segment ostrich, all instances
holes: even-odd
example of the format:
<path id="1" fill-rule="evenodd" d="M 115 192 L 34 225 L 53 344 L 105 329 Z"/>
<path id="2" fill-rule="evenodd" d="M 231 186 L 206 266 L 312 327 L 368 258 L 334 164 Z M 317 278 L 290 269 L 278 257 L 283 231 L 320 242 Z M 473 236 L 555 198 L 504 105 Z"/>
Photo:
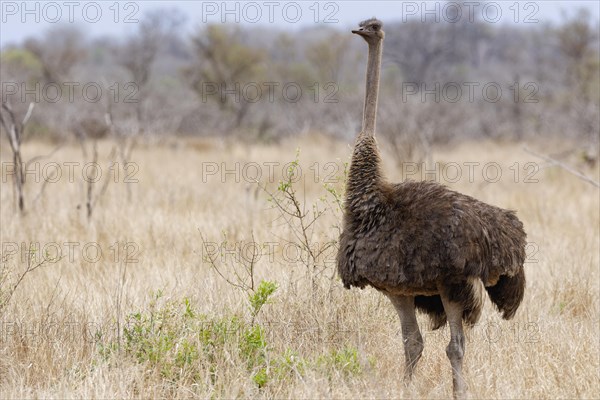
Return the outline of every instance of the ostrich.
<path id="1" fill-rule="evenodd" d="M 372 286 L 390 299 L 400 318 L 405 357 L 405 382 L 410 380 L 424 346 L 414 310 L 426 313 L 434 330 L 449 323 L 451 336 L 446 352 L 452 368 L 454 398 L 465 396 L 465 386 L 462 374 L 462 363 L 465 347 L 462 321 L 471 326 L 478 321 L 482 309 L 484 287 L 493 303 L 505 319 L 513 317 L 523 298 L 525 286 L 524 264 L 526 237 L 522 224 L 513 212 L 489 205 L 469 196 L 453 191 L 438 183 L 406 181 L 398 184 L 387 183 L 382 176 L 380 156 L 375 138 L 376 113 L 384 32 L 380 21 L 375 18 L 360 22 L 360 29 L 351 31 L 363 38 L 368 44 L 368 59 L 366 75 L 366 90 L 362 130 L 356 139 L 346 189 L 343 224 L 337 260 L 338 272 L 345 288 Z"/>

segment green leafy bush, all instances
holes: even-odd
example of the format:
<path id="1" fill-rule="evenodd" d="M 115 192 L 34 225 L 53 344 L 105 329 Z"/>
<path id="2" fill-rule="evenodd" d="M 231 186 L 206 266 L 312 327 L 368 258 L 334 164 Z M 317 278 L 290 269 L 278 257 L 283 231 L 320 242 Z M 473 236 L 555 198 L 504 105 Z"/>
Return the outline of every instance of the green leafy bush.
<path id="1" fill-rule="evenodd" d="M 340 371 L 347 375 L 357 375 L 362 371 L 358 357 L 358 352 L 355 348 L 349 347 L 345 347 L 340 350 L 331 350 L 329 354 L 319 357 L 316 364 L 329 371 L 335 370 Z"/>
<path id="2" fill-rule="evenodd" d="M 251 308 L 251 314 L 254 318 L 260 311 L 263 306 L 269 301 L 269 297 L 276 291 L 278 287 L 275 282 L 267 281 L 261 281 L 257 289 L 253 292 L 248 295 L 249 300 Z"/>

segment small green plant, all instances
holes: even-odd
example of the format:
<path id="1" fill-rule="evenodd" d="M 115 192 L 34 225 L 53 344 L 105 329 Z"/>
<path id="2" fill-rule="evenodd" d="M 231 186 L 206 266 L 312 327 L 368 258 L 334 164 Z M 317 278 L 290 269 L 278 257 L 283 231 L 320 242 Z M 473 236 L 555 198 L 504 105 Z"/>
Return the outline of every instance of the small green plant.
<path id="1" fill-rule="evenodd" d="M 321 201 L 326 204 L 330 208 L 332 208 L 334 212 L 339 213 L 343 212 L 343 204 L 345 192 L 345 184 L 347 180 L 349 163 L 345 161 L 344 168 L 342 174 L 335 177 L 335 181 L 337 184 L 335 185 L 330 182 L 325 182 L 323 186 L 326 191 L 330 196 L 333 202 L 336 206 L 335 208 L 331 207 L 330 202 L 331 200 L 326 196 L 321 197 Z"/>
<path id="2" fill-rule="evenodd" d="M 308 364 L 309 363 L 295 351 L 289 348 L 287 348 L 283 354 L 274 359 L 272 368 L 276 377 L 280 380 L 285 380 L 285 379 L 295 375 L 303 375 Z"/>
<path id="3" fill-rule="evenodd" d="M 121 348 L 124 353 L 140 364 L 147 364 L 172 382 L 189 377 L 200 377 L 208 371 L 213 381 L 218 379 L 219 365 L 229 361 L 232 356 L 245 363 L 251 378 L 259 388 L 266 385 L 270 377 L 269 373 L 268 348 L 265 329 L 259 324 L 254 323 L 254 319 L 279 286 L 274 282 L 262 280 L 255 291 L 248 294 L 249 306 L 252 317 L 252 323 L 234 314 L 211 317 L 197 312 L 188 298 L 177 301 L 164 301 L 162 291 L 155 292 L 147 309 L 130 313 L 123 331 L 123 342 L 121 347 L 117 337 L 112 340 L 102 340 L 101 333 L 97 334 L 97 350 L 100 356 L 99 362 L 106 361 Z"/>
<path id="4" fill-rule="evenodd" d="M 260 388 L 264 387 L 268 382 L 269 379 L 268 374 L 266 368 L 260 368 L 252 377 L 253 382 Z"/>
<path id="5" fill-rule="evenodd" d="M 181 342 L 177 350 L 175 357 L 175 365 L 180 368 L 184 367 L 185 365 L 189 365 L 198 360 L 199 356 L 199 352 L 197 344 L 185 337 Z"/>
<path id="6" fill-rule="evenodd" d="M 111 355 L 119 353 L 119 345 L 118 341 L 110 340 L 105 338 L 101 329 L 98 329 L 94 334 L 94 341 L 96 344 L 97 350 L 100 356 L 102 361 L 109 361 Z"/>
<path id="7" fill-rule="evenodd" d="M 346 375 L 356 375 L 361 372 L 361 368 L 358 356 L 358 352 L 355 348 L 349 347 L 344 347 L 343 349 L 337 350 L 338 349 L 332 350 L 329 354 L 319 357 L 317 361 L 317 364 L 329 371 L 333 370 L 340 371 Z"/>
<path id="8" fill-rule="evenodd" d="M 269 281 L 261 281 L 255 292 L 249 293 L 248 297 L 250 304 L 250 311 L 253 319 L 256 317 L 264 305 L 268 302 L 271 295 L 277 290 L 278 286 L 275 282 Z"/>
<path id="9" fill-rule="evenodd" d="M 161 291 L 154 292 L 147 309 L 130 313 L 122 335 L 106 339 L 100 331 L 96 335 L 98 357 L 93 365 L 111 361 L 115 355 L 124 356 L 137 363 L 144 365 L 144 369 L 158 374 L 164 379 L 174 385 L 185 382 L 205 382 L 207 376 L 215 387 L 223 384 L 223 368 L 232 363 L 243 366 L 247 373 L 247 378 L 261 390 L 273 383 L 301 379 L 308 369 L 316 370 L 330 378 L 339 374 L 350 377 L 361 373 L 358 351 L 352 347 L 331 350 L 323 355 L 303 357 L 291 346 L 280 353 L 269 345 L 267 328 L 254 318 L 264 311 L 263 306 L 269 302 L 278 287 L 277 282 L 261 281 L 254 292 L 248 293 L 249 309 L 252 319 L 231 313 L 215 316 L 211 316 L 198 312 L 190 299 L 166 300 Z"/>
<path id="10" fill-rule="evenodd" d="M 200 358 L 202 339 L 202 315 L 195 313 L 187 297 L 180 302 L 169 301 L 164 304 L 159 304 L 163 295 L 161 291 L 157 291 L 147 311 L 131 313 L 128 318 L 128 322 L 123 331 L 124 343 L 123 347 L 126 354 L 132 357 L 139 363 L 147 363 L 158 369 L 165 378 L 176 379 L 182 374 L 182 369 L 189 368 L 194 369 L 194 364 Z M 110 343 L 100 347 L 99 352 L 104 357 L 116 347 Z"/>
<path id="11" fill-rule="evenodd" d="M 315 289 L 317 277 L 325 272 L 328 268 L 332 270 L 331 277 L 335 276 L 332 266 L 330 254 L 334 251 L 341 228 L 337 224 L 330 229 L 322 230 L 322 224 L 318 223 L 321 218 L 329 214 L 336 214 L 336 220 L 340 219 L 338 214 L 342 211 L 344 184 L 347 174 L 347 163 L 341 176 L 327 176 L 323 185 L 326 193 L 317 201 L 311 204 L 305 201 L 306 195 L 300 172 L 300 152 L 298 148 L 294 159 L 289 164 L 285 175 L 279 182 L 276 191 L 272 191 L 265 185 L 257 182 L 258 186 L 265 192 L 272 209 L 278 213 L 278 220 L 283 220 L 288 227 L 292 236 L 291 242 L 299 249 L 299 261 L 305 268 L 313 287 Z"/>
<path id="12" fill-rule="evenodd" d="M 249 369 L 252 369 L 258 366 L 262 366 L 266 364 L 266 360 L 265 356 L 267 345 L 265 338 L 265 333 L 262 327 L 258 325 L 254 325 L 254 326 L 246 328 L 243 333 L 240 345 L 241 354 L 246 360 Z"/>
<path id="13" fill-rule="evenodd" d="M 253 375 L 252 379 L 260 389 L 266 385 L 269 379 L 267 356 L 267 343 L 265 337 L 265 331 L 263 327 L 254 323 L 256 317 L 264 305 L 268 303 L 271 296 L 277 290 L 278 286 L 275 282 L 269 281 L 261 281 L 256 290 L 248 294 L 248 298 L 250 305 L 250 311 L 252 319 L 251 326 L 244 331 L 241 343 L 241 351 L 246 360 L 249 369 L 259 369 Z"/>

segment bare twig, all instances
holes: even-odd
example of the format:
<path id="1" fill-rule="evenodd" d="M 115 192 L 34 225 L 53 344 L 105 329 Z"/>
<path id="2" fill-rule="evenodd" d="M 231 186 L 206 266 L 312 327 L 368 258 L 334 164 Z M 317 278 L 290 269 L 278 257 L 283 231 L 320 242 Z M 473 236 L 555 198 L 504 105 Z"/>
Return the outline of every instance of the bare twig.
<path id="1" fill-rule="evenodd" d="M 110 181 L 110 175 L 111 174 L 107 173 L 103 184 L 100 190 L 96 196 L 94 200 L 94 206 L 98 201 L 105 193 L 108 187 L 108 185 Z M 115 167 L 116 161 L 115 159 L 116 155 L 116 145 L 114 145 L 110 152 L 108 157 L 110 161 L 110 166 L 107 171 L 109 171 Z"/>
<path id="2" fill-rule="evenodd" d="M 6 293 L 2 293 L 2 298 L 0 298 L 0 315 L 2 310 L 2 309 L 8 305 L 14 294 L 27 275 L 36 270 L 44 266 L 48 262 L 52 262 L 54 263 L 65 257 L 64 256 L 50 259 L 44 256 L 40 262 L 34 263 L 35 251 L 29 250 L 27 258 L 27 263 L 26 267 L 24 271 L 18 275 L 15 281 L 10 287 Z M 8 257 L 3 256 L 1 261 L 3 264 L 8 261 Z M 8 278 L 6 276 L 2 276 L 3 280 Z"/>
<path id="3" fill-rule="evenodd" d="M 93 188 L 94 180 L 88 176 L 87 183 L 87 198 L 86 202 L 87 216 L 88 220 L 90 220 L 92 215 L 94 203 L 93 200 Z M 92 164 L 97 165 L 98 154 L 97 147 L 97 142 L 94 140 L 92 150 L 93 148 Z"/>
<path id="4" fill-rule="evenodd" d="M 23 128 L 26 125 L 30 118 L 32 114 L 34 107 L 34 103 L 32 102 L 30 102 L 28 109 L 25 116 L 24 117 L 21 124 Z"/>
<path id="5" fill-rule="evenodd" d="M 552 165 L 557 166 L 561 168 L 582 180 L 596 187 L 600 187 L 600 183 L 586 176 L 572 167 L 560 161 L 548 156 L 537 153 L 525 147 L 524 151 L 530 154 L 542 159 L 547 162 L 548 162 Z"/>
<path id="6" fill-rule="evenodd" d="M 234 268 L 234 272 L 238 281 L 236 283 L 223 274 L 217 265 L 216 257 L 208 250 L 207 243 L 204 238 L 200 231 L 200 236 L 202 241 L 203 251 L 207 253 L 204 258 L 218 274 L 222 278 L 229 284 L 234 287 L 236 287 L 244 291 L 254 290 L 254 279 L 253 275 L 254 271 L 254 256 L 252 262 L 252 267 L 249 269 L 250 273 L 251 284 L 249 285 L 242 279 L 239 276 Z"/>
<path id="7" fill-rule="evenodd" d="M 35 206 L 38 202 L 42 196 L 48 183 L 54 179 L 56 177 L 57 173 L 56 171 L 53 171 L 52 175 L 49 178 L 45 179 L 43 183 L 41 188 L 36 196 L 33 201 L 33 205 Z"/>
<path id="8" fill-rule="evenodd" d="M 58 150 L 62 148 L 63 144 L 64 143 L 60 143 L 48 154 L 34 157 L 28 161 L 25 165 L 27 169 L 32 163 L 46 159 L 47 159 L 53 156 Z"/>

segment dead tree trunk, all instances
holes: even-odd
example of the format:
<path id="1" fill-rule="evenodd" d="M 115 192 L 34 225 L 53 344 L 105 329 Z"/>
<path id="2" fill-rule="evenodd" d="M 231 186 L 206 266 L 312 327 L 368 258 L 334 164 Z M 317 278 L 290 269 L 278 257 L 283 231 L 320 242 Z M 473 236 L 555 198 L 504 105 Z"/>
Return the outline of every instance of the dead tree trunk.
<path id="1" fill-rule="evenodd" d="M 6 131 L 13 156 L 14 178 L 14 185 L 19 211 L 22 216 L 25 212 L 24 192 L 23 189 L 25 182 L 24 166 L 21 153 L 21 146 L 24 129 L 32 113 L 34 107 L 34 103 L 30 103 L 28 110 L 21 123 L 17 120 L 10 104 L 6 103 L 2 103 L 2 108 L 0 112 L 0 122 Z M 2 114 L 4 113 L 8 116 L 6 117 Z"/>

